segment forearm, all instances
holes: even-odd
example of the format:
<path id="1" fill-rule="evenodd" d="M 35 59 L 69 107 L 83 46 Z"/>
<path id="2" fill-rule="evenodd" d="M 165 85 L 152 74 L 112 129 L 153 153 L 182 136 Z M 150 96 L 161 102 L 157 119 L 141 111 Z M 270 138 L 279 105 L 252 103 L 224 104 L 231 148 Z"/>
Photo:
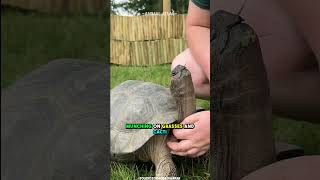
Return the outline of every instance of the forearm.
<path id="1" fill-rule="evenodd" d="M 192 54 L 197 62 L 202 68 L 203 69 L 205 74 L 209 81 L 210 81 L 210 31 L 208 27 L 198 26 L 188 26 L 187 35 L 187 42 Z"/>
<path id="2" fill-rule="evenodd" d="M 198 64 L 200 65 L 209 81 L 210 81 L 210 12 L 207 10 L 202 9 L 198 7 L 191 1 L 190 0 L 187 19 L 186 24 L 186 30 L 187 30 L 186 34 L 188 46 L 190 49 L 193 56 Z"/>

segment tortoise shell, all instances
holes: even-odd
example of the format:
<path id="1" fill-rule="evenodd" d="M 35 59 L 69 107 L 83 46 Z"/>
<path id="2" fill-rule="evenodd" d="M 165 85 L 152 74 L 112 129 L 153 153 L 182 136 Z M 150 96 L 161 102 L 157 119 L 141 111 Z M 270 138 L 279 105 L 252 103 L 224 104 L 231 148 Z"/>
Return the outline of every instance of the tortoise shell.
<path id="1" fill-rule="evenodd" d="M 129 80 L 124 82 L 112 89 L 110 97 L 111 101 L 111 110 L 110 114 L 111 118 L 111 152 L 113 155 L 118 154 L 125 154 L 134 152 L 145 144 L 153 135 L 152 129 L 126 129 L 125 127 L 126 123 L 144 123 L 151 124 L 172 123 L 177 120 L 178 116 L 176 104 L 174 99 L 171 94 L 169 89 L 153 83 L 134 80 Z"/>

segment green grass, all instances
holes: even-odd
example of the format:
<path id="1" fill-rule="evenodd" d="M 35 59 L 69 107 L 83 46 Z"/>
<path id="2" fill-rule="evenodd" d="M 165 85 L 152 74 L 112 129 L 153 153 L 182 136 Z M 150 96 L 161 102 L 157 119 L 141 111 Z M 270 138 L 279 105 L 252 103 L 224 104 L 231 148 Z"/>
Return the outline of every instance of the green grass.
<path id="1" fill-rule="evenodd" d="M 204 156 L 199 158 L 193 159 L 181 157 L 174 157 L 173 159 L 175 162 L 179 171 L 179 175 L 181 176 L 181 179 L 194 180 L 194 179 L 199 180 L 205 180 L 210 179 L 209 169 L 208 164 L 210 163 L 208 156 Z M 154 165 L 150 163 L 132 162 L 125 163 L 111 162 L 111 179 L 114 180 L 122 179 L 129 180 L 137 179 L 140 177 L 154 177 Z"/>
<path id="2" fill-rule="evenodd" d="M 296 121 L 288 119 L 277 117 L 279 118 L 274 118 L 274 124 L 275 140 L 285 142 L 297 145 L 303 148 L 305 152 L 307 155 L 311 155 L 320 154 L 320 124 L 313 124 L 301 121 Z"/>
<path id="3" fill-rule="evenodd" d="M 32 70 L 57 58 L 72 58 L 87 59 L 106 63 L 109 49 L 108 42 L 107 21 L 103 15 L 93 16 L 51 16 L 28 11 L 19 11 L 1 7 L 1 88 L 6 87 L 13 82 Z"/>

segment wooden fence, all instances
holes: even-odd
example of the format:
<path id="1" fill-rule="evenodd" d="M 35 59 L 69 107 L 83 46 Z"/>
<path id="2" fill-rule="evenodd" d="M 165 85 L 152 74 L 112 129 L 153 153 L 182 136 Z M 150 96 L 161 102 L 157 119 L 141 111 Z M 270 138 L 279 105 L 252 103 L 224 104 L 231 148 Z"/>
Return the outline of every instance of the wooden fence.
<path id="1" fill-rule="evenodd" d="M 132 16 L 121 16 L 111 15 L 111 63 L 127 65 L 153 65 L 158 64 L 171 63 L 175 56 L 187 48 L 185 37 L 185 23 L 186 15 L 154 15 Z"/>
<path id="2" fill-rule="evenodd" d="M 52 13 L 66 14 L 67 13 L 73 14 L 75 13 L 92 14 L 96 14 L 108 6 L 106 2 L 110 0 L 2 0 L 0 5 L 9 5 L 11 6 L 29 10 L 36 10 L 41 12 Z"/>

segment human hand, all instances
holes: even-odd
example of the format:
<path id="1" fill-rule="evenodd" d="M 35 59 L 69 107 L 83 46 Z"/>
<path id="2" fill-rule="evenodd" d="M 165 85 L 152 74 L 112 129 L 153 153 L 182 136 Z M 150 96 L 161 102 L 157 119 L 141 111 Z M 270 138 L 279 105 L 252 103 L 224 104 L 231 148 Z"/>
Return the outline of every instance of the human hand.
<path id="1" fill-rule="evenodd" d="M 206 153 L 208 150 L 210 146 L 210 111 L 203 111 L 191 115 L 184 119 L 181 123 L 182 124 L 193 124 L 195 125 L 194 129 L 173 129 L 173 133 L 174 137 L 181 141 L 180 142 L 176 141 L 169 141 L 167 144 L 172 154 L 174 154 L 182 156 L 197 157 L 202 155 Z"/>

